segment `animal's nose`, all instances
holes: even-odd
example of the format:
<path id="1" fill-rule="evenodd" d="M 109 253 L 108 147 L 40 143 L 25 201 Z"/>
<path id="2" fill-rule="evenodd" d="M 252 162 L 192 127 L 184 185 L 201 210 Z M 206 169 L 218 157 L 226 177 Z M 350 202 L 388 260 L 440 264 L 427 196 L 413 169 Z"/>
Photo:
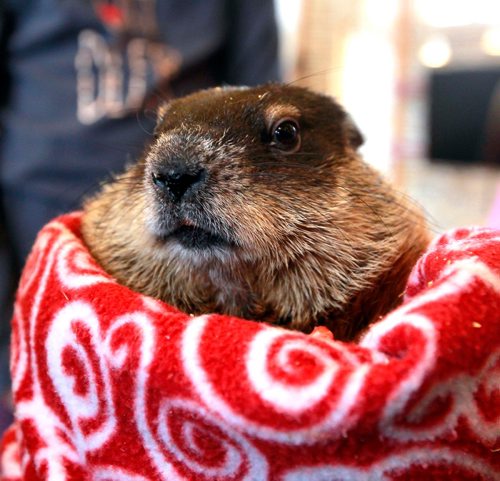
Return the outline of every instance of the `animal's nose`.
<path id="1" fill-rule="evenodd" d="M 176 166 L 161 170 L 153 173 L 152 176 L 153 181 L 158 187 L 172 195 L 175 201 L 179 201 L 189 192 L 193 191 L 196 187 L 200 187 L 205 180 L 206 176 L 206 171 L 202 168 L 189 168 L 184 165 L 178 165 Z"/>

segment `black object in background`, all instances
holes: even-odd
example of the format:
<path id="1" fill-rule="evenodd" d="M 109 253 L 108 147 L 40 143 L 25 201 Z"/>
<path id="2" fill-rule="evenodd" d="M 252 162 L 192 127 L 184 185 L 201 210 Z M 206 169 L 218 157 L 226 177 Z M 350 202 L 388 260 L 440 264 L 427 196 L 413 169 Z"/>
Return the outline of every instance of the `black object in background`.
<path id="1" fill-rule="evenodd" d="M 430 98 L 429 121 L 429 158 L 436 161 L 440 160 L 473 163 L 485 162 L 500 165 L 500 152 L 498 148 L 498 141 L 494 138 L 500 135 L 499 118 L 496 114 L 500 107 L 500 68 L 493 68 L 458 70 L 438 70 L 430 72 L 429 93 Z M 493 145 L 497 146 L 492 150 Z"/>

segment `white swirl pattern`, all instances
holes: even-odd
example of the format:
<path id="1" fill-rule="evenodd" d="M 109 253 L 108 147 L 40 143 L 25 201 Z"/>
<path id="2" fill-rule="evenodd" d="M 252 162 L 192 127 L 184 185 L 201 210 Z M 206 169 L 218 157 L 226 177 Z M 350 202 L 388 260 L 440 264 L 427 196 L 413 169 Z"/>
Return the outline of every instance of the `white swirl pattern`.
<path id="1" fill-rule="evenodd" d="M 187 399 L 174 399 L 163 400 L 158 413 L 158 432 L 165 448 L 171 452 L 177 460 L 199 475 L 203 474 L 207 478 L 216 480 L 223 479 L 240 479 L 245 481 L 256 480 L 267 480 L 267 464 L 261 453 L 242 435 L 228 428 L 226 424 L 212 416 L 200 406 Z M 210 442 L 211 446 L 217 445 L 217 451 L 223 450 L 223 459 L 219 466 L 208 465 L 205 458 L 214 458 L 198 446 L 197 438 L 201 436 Z M 189 452 L 178 443 L 169 427 L 171 418 L 182 412 L 180 417 L 183 421 L 182 432 L 183 441 L 189 448 Z"/>
<path id="2" fill-rule="evenodd" d="M 138 474 L 132 473 L 124 469 L 113 466 L 107 467 L 99 467 L 94 470 L 92 477 L 92 481 L 153 481 L 150 479 Z"/>
<path id="3" fill-rule="evenodd" d="M 331 343 L 323 352 L 318 345 L 310 343 L 304 335 L 291 336 L 290 332 L 274 329 L 264 329 L 255 336 L 247 353 L 245 365 L 253 393 L 262 397 L 263 404 L 270 403 L 280 409 L 295 415 L 301 411 L 305 411 L 327 398 L 329 392 L 336 379 L 335 375 L 339 363 L 326 353 L 333 348 L 341 354 L 344 368 L 348 365 L 353 369 L 338 402 L 333 405 L 329 413 L 314 425 L 296 429 L 277 429 L 257 422 L 234 411 L 210 382 L 208 374 L 204 368 L 200 353 L 200 346 L 203 334 L 208 327 L 210 320 L 209 315 L 191 319 L 184 333 L 182 347 L 183 363 L 192 384 L 208 408 L 215 412 L 230 424 L 252 435 L 265 439 L 294 444 L 315 442 L 326 433 L 333 438 L 342 435 L 342 430 L 334 431 L 341 424 L 343 432 L 356 420 L 350 412 L 355 403 L 359 392 L 369 371 L 369 365 L 360 363 L 350 352 L 345 352 L 340 344 Z M 293 395 L 286 399 L 285 388 L 282 379 L 274 379 L 268 370 L 270 352 L 274 343 L 283 338 L 284 342 L 277 356 L 282 365 L 291 350 L 301 350 L 323 367 L 322 373 L 315 379 L 303 386 L 292 388 Z"/>
<path id="4" fill-rule="evenodd" d="M 122 366 L 126 357 L 131 354 L 125 346 L 111 347 L 114 333 L 128 324 L 141 333 L 141 344 L 136 375 L 136 384 L 135 405 L 136 425 L 147 451 L 158 471 L 166 481 L 184 480 L 164 454 L 167 453 L 173 456 L 176 461 L 195 473 L 202 473 L 209 479 L 231 479 L 260 480 L 267 469 L 265 460 L 259 452 L 239 433 L 231 431 L 202 408 L 191 401 L 173 398 L 164 398 L 159 408 L 157 419 L 158 430 L 156 434 L 154 428 L 150 425 L 146 398 L 149 370 L 153 357 L 155 338 L 154 328 L 149 318 L 142 313 L 135 313 L 118 318 L 109 330 L 105 343 L 107 356 L 113 366 L 118 367 Z M 203 464 L 203 454 L 198 447 L 193 433 L 193 429 L 204 430 L 212 441 L 225 448 L 226 460 L 220 468 L 207 464 Z M 184 412 L 184 416 L 178 418 L 183 420 L 181 436 L 185 445 L 190 447 L 189 454 L 175 442 L 176 437 L 169 428 L 170 415 L 175 409 Z M 196 425 L 193 420 L 193 415 L 214 428 L 208 431 L 206 426 L 202 427 Z M 199 455 L 196 460 L 192 458 L 197 452 Z"/>
<path id="5" fill-rule="evenodd" d="M 28 366 L 28 354 L 25 329 L 25 321 L 22 310 L 15 304 L 12 324 L 11 347 L 11 368 L 12 388 L 14 392 L 17 392 L 23 379 L 25 377 Z"/>
<path id="6" fill-rule="evenodd" d="M 369 333 L 362 342 L 362 346 L 375 350 L 379 350 L 381 342 L 387 334 L 394 330 L 397 326 L 406 325 L 413 327 L 419 332 L 425 341 L 419 363 L 411 370 L 406 378 L 396 385 L 394 390 L 388 396 L 389 401 L 386 406 L 380 422 L 382 431 L 387 435 L 391 433 L 395 436 L 397 428 L 394 424 L 395 419 L 405 407 L 411 395 L 420 387 L 428 372 L 433 368 L 436 357 L 436 335 L 435 328 L 430 319 L 418 314 L 409 314 L 405 316 L 394 315 L 390 316 L 381 323 L 373 326 Z"/>
<path id="7" fill-rule="evenodd" d="M 317 363 L 321 364 L 322 372 L 308 383 L 297 386 L 291 385 L 282 379 L 278 379 L 269 372 L 269 362 L 268 355 L 274 343 L 283 335 L 280 331 L 272 330 L 263 330 L 256 335 L 252 342 L 248 351 L 246 364 L 247 374 L 254 390 L 260 394 L 264 400 L 282 410 L 296 414 L 312 408 L 324 398 L 339 369 L 339 365 L 319 347 L 310 343 L 306 343 L 303 339 L 295 339 L 287 342 L 274 357 L 277 366 L 285 372 L 293 374 L 293 366 L 290 355 L 295 351 L 305 352 L 315 359 Z"/>
<path id="8" fill-rule="evenodd" d="M 68 461 L 78 463 L 79 459 L 76 448 L 70 440 L 72 439 L 71 433 L 45 400 L 40 380 L 39 354 L 36 349 L 37 327 L 43 296 L 46 290 L 53 263 L 59 249 L 67 239 L 67 236 L 53 237 L 59 230 L 57 222 L 54 229 L 46 232 L 53 235 L 52 239 L 43 242 L 47 250 L 42 254 L 47 260 L 37 274 L 38 285 L 26 316 L 29 320 L 29 332 L 24 332 L 28 339 L 26 343 L 29 354 L 29 369 L 33 376 L 33 393 L 31 399 L 22 399 L 17 402 L 17 422 L 32 421 L 37 427 L 40 437 L 45 441 L 46 445 L 37 451 L 34 460 L 36 469 L 40 470 L 44 469 L 48 478 L 52 481 L 65 481 L 67 472 L 66 466 Z M 24 476 L 24 470 L 27 465 L 26 456 L 23 456 L 21 465 Z M 60 433 L 65 433 L 64 439 Z"/>
<path id="9" fill-rule="evenodd" d="M 79 300 L 68 304 L 59 311 L 51 324 L 47 335 L 46 346 L 48 370 L 54 386 L 68 412 L 71 419 L 73 431 L 76 436 L 76 441 L 80 454 L 98 449 L 110 438 L 116 427 L 116 418 L 111 391 L 109 371 L 102 354 L 103 346 L 99 320 L 96 313 L 90 305 Z M 78 360 L 84 374 L 78 373 L 82 377 L 76 378 L 72 375 L 67 373 L 63 359 L 65 353 L 70 350 Z M 91 433 L 84 433 L 81 428 L 81 421 L 99 417 L 102 402 L 104 402 L 104 420 L 98 428 Z M 74 324 L 83 325 L 90 336 L 91 346 L 84 346 L 75 334 Z M 87 393 L 82 395 L 77 392 L 77 381 L 87 380 Z M 98 360 L 97 370 L 89 356 L 95 353 Z M 102 395 L 96 389 L 103 383 Z"/>
<path id="10" fill-rule="evenodd" d="M 74 242 L 69 242 L 62 247 L 57 259 L 57 269 L 62 285 L 68 288 L 75 289 L 92 286 L 99 283 L 110 283 L 115 281 L 101 274 L 102 272 L 91 264 L 89 254 L 80 250 L 78 245 Z"/>
<path id="11" fill-rule="evenodd" d="M 22 474 L 21 469 L 19 455 L 19 446 L 15 440 L 6 444 L 1 455 L 1 475 L 6 479 L 16 479 L 20 478 Z"/>
<path id="12" fill-rule="evenodd" d="M 432 448 L 409 448 L 405 452 L 388 456 L 366 468 L 353 467 L 348 465 L 327 465 L 294 469 L 283 476 L 282 481 L 390 481 L 394 479 L 405 479 L 405 472 L 410 479 L 417 479 L 412 472 L 414 468 L 421 469 L 436 466 L 459 469 L 468 477 L 459 479 L 471 481 L 497 481 L 500 474 L 496 469 L 477 456 L 461 451 L 444 448 L 440 449 Z"/>
<path id="13" fill-rule="evenodd" d="M 465 422 L 478 439 L 488 444 L 493 444 L 499 439 L 500 433 L 499 419 L 490 419 L 483 413 L 476 400 L 475 395 L 480 388 L 484 388 L 484 394 L 492 399 L 500 390 L 500 352 L 496 351 L 490 356 L 482 370 L 474 376 L 462 374 L 453 377 L 430 390 L 424 397 L 407 412 L 406 417 L 416 426 L 421 426 L 427 412 L 431 411 L 440 399 L 448 399 L 451 405 L 449 409 L 440 419 L 438 424 L 425 428 L 404 429 L 396 426 L 394 421 L 397 411 L 388 415 L 384 421 L 384 434 L 403 440 L 422 440 L 439 438 L 455 430 L 461 420 Z"/>
<path id="14" fill-rule="evenodd" d="M 482 262 L 475 259 L 463 259 L 450 264 L 443 272 L 443 277 L 448 277 L 448 281 L 421 295 L 389 316 L 382 322 L 374 325 L 361 343 L 363 347 L 373 350 L 379 349 L 379 345 L 384 336 L 399 324 L 409 324 L 418 329 L 426 340 L 421 361 L 404 381 L 400 383 L 389 397 L 380 421 L 381 432 L 386 436 L 403 441 L 433 439 L 453 432 L 461 418 L 465 420 L 471 429 L 482 441 L 490 443 L 499 438 L 498 422 L 489 422 L 480 413 L 475 396 L 478 388 L 484 383 L 490 393 L 495 385 L 500 386 L 500 373 L 498 365 L 498 353 L 493 353 L 482 371 L 472 376 L 463 374 L 442 382 L 427 394 L 405 416 L 414 423 L 413 427 L 398 425 L 397 420 L 407 407 L 410 396 L 418 390 L 426 376 L 434 366 L 437 350 L 436 328 L 432 320 L 410 312 L 437 300 L 445 303 L 448 296 L 452 296 L 460 289 L 467 289 L 474 282 L 478 280 L 490 288 L 500 293 L 500 277 Z M 439 424 L 425 428 L 417 421 L 423 418 L 426 411 L 432 407 L 432 403 L 447 396 L 451 398 L 452 408 L 444 417 L 440 418 Z"/>

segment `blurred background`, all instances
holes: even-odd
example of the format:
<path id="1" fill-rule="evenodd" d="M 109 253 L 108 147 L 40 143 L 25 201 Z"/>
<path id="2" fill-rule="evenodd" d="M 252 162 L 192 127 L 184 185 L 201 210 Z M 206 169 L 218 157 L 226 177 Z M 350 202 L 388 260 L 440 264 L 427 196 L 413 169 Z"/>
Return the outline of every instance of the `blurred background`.
<path id="1" fill-rule="evenodd" d="M 367 140 L 361 151 L 366 160 L 390 177 L 397 185 L 425 208 L 435 233 L 457 226 L 486 224 L 500 227 L 500 0 L 304 0 L 276 0 L 285 81 L 291 82 L 330 94 L 338 99 L 351 114 Z"/>

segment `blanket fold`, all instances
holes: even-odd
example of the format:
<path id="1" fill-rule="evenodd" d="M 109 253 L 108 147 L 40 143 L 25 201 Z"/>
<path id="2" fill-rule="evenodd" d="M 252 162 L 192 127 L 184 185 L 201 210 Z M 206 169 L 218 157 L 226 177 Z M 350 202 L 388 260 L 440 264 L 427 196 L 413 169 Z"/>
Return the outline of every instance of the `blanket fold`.
<path id="1" fill-rule="evenodd" d="M 121 286 L 95 263 L 83 244 L 80 233 L 80 212 L 57 218 L 41 231 L 26 265 L 18 291 L 13 322 L 11 365 L 16 421 L 3 436 L 0 458 L 3 481 L 100 481 L 255 480 L 306 481 L 499 480 L 500 469 L 500 232 L 486 229 L 457 229 L 437 238 L 416 265 L 410 277 L 403 305 L 370 327 L 359 343 L 340 343 L 320 334 L 308 335 L 223 315 L 192 316 Z"/>

